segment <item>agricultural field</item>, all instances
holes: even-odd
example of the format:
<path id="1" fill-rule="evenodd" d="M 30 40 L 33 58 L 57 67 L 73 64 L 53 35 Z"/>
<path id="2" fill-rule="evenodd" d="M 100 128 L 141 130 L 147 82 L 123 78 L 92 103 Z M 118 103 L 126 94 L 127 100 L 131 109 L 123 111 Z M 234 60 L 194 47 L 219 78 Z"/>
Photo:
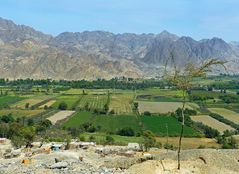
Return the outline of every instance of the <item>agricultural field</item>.
<path id="1" fill-rule="evenodd" d="M 66 121 L 62 126 L 66 128 L 80 128 L 81 125 L 88 122 L 88 123 L 92 123 L 92 124 L 95 128 L 99 128 L 99 132 L 108 132 L 115 133 L 120 129 L 128 127 L 132 128 L 135 132 L 135 133 L 140 131 L 139 123 L 135 115 L 113 115 L 115 116 L 109 115 L 93 115 L 92 113 L 88 112 L 79 112 L 77 113 Z"/>
<path id="2" fill-rule="evenodd" d="M 164 113 L 175 112 L 178 108 L 182 107 L 182 102 L 158 102 L 142 101 L 137 101 L 139 104 L 139 112 L 141 113 L 145 113 L 143 112 L 148 111 L 152 113 Z M 193 107 L 199 107 L 195 104 L 192 104 L 192 102 L 190 107 L 190 103 L 187 103 L 186 106 L 186 108 L 193 109 Z"/>
<path id="3" fill-rule="evenodd" d="M 123 128 L 127 128 L 129 127 L 133 129 L 135 133 L 136 133 L 140 131 L 139 123 L 136 117 L 137 116 L 129 115 L 117 115 L 113 116 L 109 115 L 96 115 L 93 120 L 93 124 L 96 128 L 99 127 L 100 127 L 100 132 L 117 133 L 117 131 Z"/>
<path id="4" fill-rule="evenodd" d="M 0 108 L 6 107 L 7 106 L 11 104 L 13 104 L 21 100 L 26 99 L 23 97 L 15 96 L 11 96 L 7 95 L 9 96 L 0 96 Z"/>
<path id="5" fill-rule="evenodd" d="M 207 115 L 198 115 L 196 116 L 191 116 L 190 118 L 195 122 L 201 122 L 201 123 L 217 130 L 218 130 L 222 135 L 224 131 L 227 130 L 231 131 L 235 131 L 235 129 L 230 126 L 223 123 Z"/>
<path id="6" fill-rule="evenodd" d="M 158 96 L 156 95 L 160 96 L 164 96 L 177 98 L 181 98 L 183 96 L 183 92 L 180 90 L 165 89 L 155 88 L 150 88 L 148 89 L 142 90 L 138 90 L 137 93 L 137 95 L 149 95 Z"/>
<path id="7" fill-rule="evenodd" d="M 62 126 L 66 128 L 78 128 L 83 124 L 87 122 L 91 122 L 93 117 L 91 113 L 90 112 L 86 112 L 82 111 L 83 112 L 79 112 L 77 113 L 66 121 L 67 122 L 64 122 Z"/>
<path id="8" fill-rule="evenodd" d="M 226 119 L 232 121 L 237 124 L 239 124 L 239 113 L 223 108 L 208 108 L 209 111 L 213 113 L 219 114 L 220 115 Z"/>
<path id="9" fill-rule="evenodd" d="M 39 109 L 31 110 L 15 109 L 2 109 L 4 110 L 0 110 L 0 116 L 11 114 L 12 114 L 13 118 L 20 118 L 24 117 L 29 118 L 34 116 L 43 112 L 44 110 Z"/>
<path id="10" fill-rule="evenodd" d="M 116 114 L 119 114 L 132 113 L 132 107 L 133 97 L 134 97 L 132 93 L 128 93 L 130 94 L 112 94 L 110 97 L 109 111 L 110 110 L 114 110 Z"/>
<path id="11" fill-rule="evenodd" d="M 15 108 L 24 109 L 27 103 L 29 103 L 29 107 L 33 106 L 39 103 L 43 102 L 48 99 L 52 97 L 53 96 L 43 95 L 41 96 L 36 96 L 23 100 L 20 101 L 10 106 L 13 108 Z"/>
<path id="12" fill-rule="evenodd" d="M 42 109 L 46 106 L 49 107 L 53 105 L 56 101 L 57 100 L 51 100 L 49 101 L 44 104 L 40 106 L 38 107 Z"/>
<path id="13" fill-rule="evenodd" d="M 167 130 L 170 137 L 171 136 L 178 136 L 180 133 L 181 128 L 181 124 L 175 118 L 171 116 L 140 116 L 140 120 L 142 123 L 144 131 L 145 130 L 149 130 L 156 134 L 156 135 L 163 136 L 167 136 Z M 197 136 L 201 134 L 192 128 L 187 126 L 185 126 L 184 131 L 184 136 Z M 167 129 L 168 127 L 168 130 Z"/>
<path id="14" fill-rule="evenodd" d="M 81 89 L 70 89 L 66 91 L 64 91 L 60 92 L 63 94 L 70 95 L 79 95 L 83 94 L 83 90 Z"/>
<path id="15" fill-rule="evenodd" d="M 69 117 L 76 112 L 74 111 L 60 111 L 51 116 L 46 119 L 50 120 L 53 125 L 54 125 L 59 121 L 65 119 Z"/>
<path id="16" fill-rule="evenodd" d="M 70 110 L 71 110 L 74 105 L 79 99 L 79 98 L 83 96 L 80 95 L 62 95 L 58 96 L 54 99 L 57 101 L 53 103 L 55 104 L 51 105 L 53 106 L 51 107 L 58 108 L 59 104 L 63 102 L 65 102 L 67 105 L 67 109 Z"/>
<path id="17" fill-rule="evenodd" d="M 82 108 L 83 108 L 88 104 L 90 109 L 92 110 L 95 109 L 103 109 L 105 104 L 106 104 L 108 99 L 107 95 L 83 95 L 77 107 Z"/>

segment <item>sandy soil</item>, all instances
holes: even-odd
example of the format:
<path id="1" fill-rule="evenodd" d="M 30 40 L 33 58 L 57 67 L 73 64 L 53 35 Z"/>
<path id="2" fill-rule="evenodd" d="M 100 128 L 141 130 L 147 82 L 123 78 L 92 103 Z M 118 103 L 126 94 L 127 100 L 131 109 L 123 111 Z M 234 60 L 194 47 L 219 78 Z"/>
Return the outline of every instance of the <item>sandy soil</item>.
<path id="1" fill-rule="evenodd" d="M 52 116 L 48 118 L 47 119 L 51 121 L 53 125 L 57 123 L 56 122 L 64 119 L 70 116 L 76 112 L 74 111 L 60 111 L 56 113 Z"/>

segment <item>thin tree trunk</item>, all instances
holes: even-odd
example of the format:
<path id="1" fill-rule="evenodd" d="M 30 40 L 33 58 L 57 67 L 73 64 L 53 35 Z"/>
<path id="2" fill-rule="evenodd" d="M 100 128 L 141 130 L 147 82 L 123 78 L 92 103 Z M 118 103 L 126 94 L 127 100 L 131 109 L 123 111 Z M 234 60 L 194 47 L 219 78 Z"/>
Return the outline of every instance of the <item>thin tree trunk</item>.
<path id="1" fill-rule="evenodd" d="M 184 129 L 184 123 L 185 125 L 184 121 L 185 123 L 184 114 L 184 110 L 186 101 L 185 92 L 187 91 L 183 90 L 183 105 L 181 109 L 182 109 L 182 123 L 180 136 L 179 140 L 178 151 L 178 169 L 179 171 L 181 166 L 180 165 L 181 160 L 180 162 L 181 147 L 182 141 L 182 140 Z"/>

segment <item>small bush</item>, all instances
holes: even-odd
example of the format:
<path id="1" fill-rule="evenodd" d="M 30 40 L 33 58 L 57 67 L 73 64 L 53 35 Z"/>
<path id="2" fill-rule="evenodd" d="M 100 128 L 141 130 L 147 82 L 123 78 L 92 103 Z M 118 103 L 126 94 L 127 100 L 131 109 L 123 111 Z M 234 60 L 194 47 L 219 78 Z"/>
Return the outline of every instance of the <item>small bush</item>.
<path id="1" fill-rule="evenodd" d="M 66 110 L 67 108 L 67 104 L 65 102 L 61 102 L 58 107 L 58 109 L 62 110 Z"/>
<path id="2" fill-rule="evenodd" d="M 124 129 L 120 129 L 118 132 L 118 135 L 125 136 L 134 136 L 135 134 L 134 130 L 131 128 L 122 128 Z"/>

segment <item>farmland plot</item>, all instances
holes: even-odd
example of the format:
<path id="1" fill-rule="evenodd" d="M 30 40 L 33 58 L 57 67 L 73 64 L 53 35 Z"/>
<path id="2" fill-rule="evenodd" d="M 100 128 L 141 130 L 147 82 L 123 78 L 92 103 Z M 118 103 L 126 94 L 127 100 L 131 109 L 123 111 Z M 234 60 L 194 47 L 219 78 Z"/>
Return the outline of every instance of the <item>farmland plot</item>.
<path id="1" fill-rule="evenodd" d="M 213 113 L 219 114 L 220 115 L 226 119 L 227 119 L 234 122 L 234 123 L 239 124 L 239 113 L 237 113 L 233 111 L 223 108 L 208 108 L 209 111 Z"/>
<path id="2" fill-rule="evenodd" d="M 66 121 L 63 125 L 63 127 L 70 128 L 80 128 L 81 125 L 87 122 L 91 122 L 92 116 L 93 115 L 89 112 L 86 112 L 82 111 L 84 112 L 79 112 L 77 113 Z"/>
<path id="3" fill-rule="evenodd" d="M 107 96 L 105 95 L 84 95 L 79 104 L 78 107 L 83 108 L 84 108 L 87 103 L 89 104 L 90 109 L 103 109 L 104 106 L 107 102 Z"/>
<path id="4" fill-rule="evenodd" d="M 77 101 L 78 101 L 79 97 L 81 97 L 81 95 L 60 95 L 62 96 L 58 96 L 56 99 L 56 102 L 52 105 L 54 108 L 58 108 L 58 107 L 61 102 L 65 102 L 67 105 L 67 109 L 70 109 L 68 110 L 72 109 L 72 108 Z"/>
<path id="5" fill-rule="evenodd" d="M 207 115 L 200 115 L 196 116 L 191 116 L 191 119 L 195 122 L 201 122 L 201 123 L 217 130 L 218 130 L 222 135 L 225 130 L 227 130 L 234 131 L 235 129 L 230 126 L 223 123 Z"/>
<path id="6" fill-rule="evenodd" d="M 40 106 L 39 108 L 44 108 L 45 106 L 49 107 L 53 105 L 56 101 L 57 100 L 51 100 L 46 103 Z"/>
<path id="7" fill-rule="evenodd" d="M 53 96 L 38 96 L 36 97 L 31 98 L 23 100 L 22 100 L 12 105 L 13 108 L 19 108 L 24 109 L 26 104 L 29 103 L 29 107 L 30 107 L 44 101 L 45 100 L 49 99 L 49 98 Z"/>
<path id="8" fill-rule="evenodd" d="M 15 96 L 0 96 L 0 108 L 1 108 L 7 105 L 15 103 L 21 100 L 25 99 L 26 98 Z"/>
<path id="9" fill-rule="evenodd" d="M 141 113 L 145 113 L 143 112 L 148 111 L 152 113 L 162 113 L 175 112 L 177 109 L 182 107 L 182 102 L 152 102 L 142 101 L 138 101 L 139 105 L 139 112 Z M 192 109 L 192 107 L 188 104 L 186 104 L 186 108 Z M 196 105 L 195 103 L 194 106 Z"/>
<path id="10" fill-rule="evenodd" d="M 110 110 L 114 110 L 116 114 L 131 113 L 132 113 L 132 106 L 133 98 L 133 94 L 113 94 L 112 96 L 111 94 L 110 104 L 109 106 Z"/>
<path id="11" fill-rule="evenodd" d="M 25 117 L 29 117 L 29 118 L 34 116 L 44 111 L 44 110 L 37 109 L 35 110 L 29 110 L 13 109 L 2 109 L 4 110 L 0 110 L 0 116 L 11 114 L 13 114 L 11 115 L 15 118 L 13 119 Z"/>
<path id="12" fill-rule="evenodd" d="M 133 129 L 135 133 L 140 131 L 140 129 L 138 121 L 136 117 L 137 116 L 131 115 L 113 115 L 115 116 L 107 115 L 98 115 L 94 117 L 93 121 L 93 125 L 96 127 L 100 127 L 100 131 L 103 132 L 108 132 L 117 133 L 117 131 L 123 128 L 125 128 L 129 127 Z"/>
<path id="13" fill-rule="evenodd" d="M 50 117 L 46 118 L 51 121 L 51 122 L 54 126 L 58 121 L 68 118 L 66 117 L 70 117 L 73 113 L 74 115 L 75 111 L 60 111 L 56 113 Z"/>
<path id="14" fill-rule="evenodd" d="M 157 135 L 167 135 L 167 131 L 170 136 L 178 136 L 180 133 L 181 127 L 181 123 L 175 118 L 171 116 L 140 116 L 140 121 L 141 121 L 143 125 L 143 129 L 152 131 L 154 133 Z M 187 136 L 192 136 L 199 135 L 199 133 L 191 127 L 185 126 L 184 131 L 184 135 Z"/>

